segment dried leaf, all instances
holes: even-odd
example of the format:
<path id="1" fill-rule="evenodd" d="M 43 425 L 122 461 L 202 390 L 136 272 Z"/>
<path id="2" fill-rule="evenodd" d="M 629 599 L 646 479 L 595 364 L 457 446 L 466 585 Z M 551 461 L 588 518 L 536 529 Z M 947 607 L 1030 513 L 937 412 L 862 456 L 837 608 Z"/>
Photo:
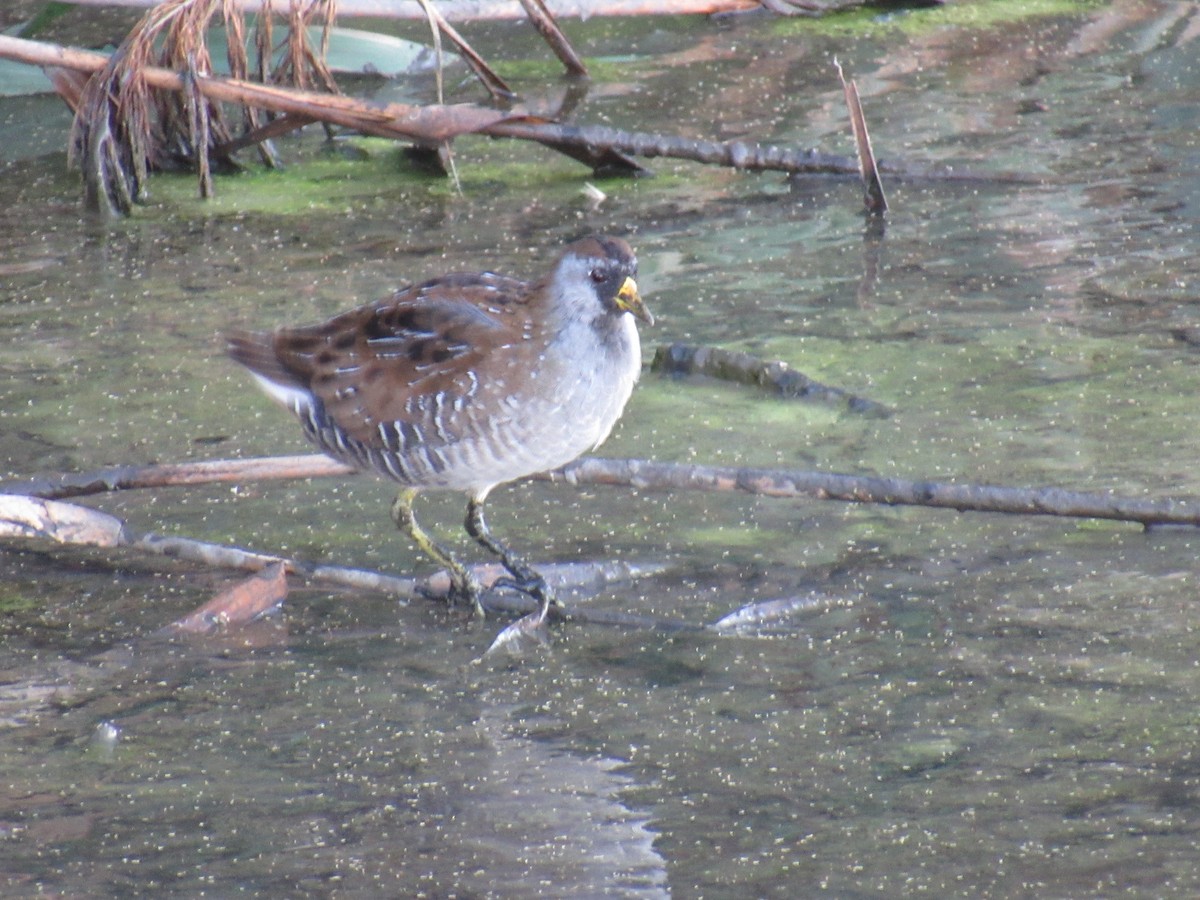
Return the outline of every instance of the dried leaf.
<path id="1" fill-rule="evenodd" d="M 191 613 L 168 626 L 169 631 L 197 634 L 209 634 L 227 626 L 247 623 L 280 605 L 286 597 L 288 588 L 285 568 L 282 563 L 274 563 L 253 576 L 235 584 L 220 593 Z"/>

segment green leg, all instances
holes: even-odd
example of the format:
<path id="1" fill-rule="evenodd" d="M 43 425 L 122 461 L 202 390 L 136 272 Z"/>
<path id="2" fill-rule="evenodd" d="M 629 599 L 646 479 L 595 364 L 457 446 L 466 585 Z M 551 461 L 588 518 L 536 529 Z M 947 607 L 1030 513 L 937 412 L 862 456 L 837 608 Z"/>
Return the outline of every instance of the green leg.
<path id="1" fill-rule="evenodd" d="M 493 586 L 509 585 L 527 594 L 539 601 L 539 617 L 544 620 L 548 613 L 549 607 L 557 602 L 551 589 L 540 574 L 493 536 L 487 526 L 483 513 L 483 500 L 472 497 L 469 501 L 465 525 L 467 533 L 487 550 L 500 558 L 504 566 L 513 577 L 496 582 Z"/>
<path id="2" fill-rule="evenodd" d="M 413 502 L 419 491 L 411 488 L 405 488 L 399 492 L 391 508 L 391 516 L 397 527 L 411 539 L 421 551 L 448 570 L 451 580 L 450 598 L 452 602 L 466 602 L 473 606 L 476 613 L 482 617 L 483 610 L 479 600 L 480 586 L 468 569 L 447 550 L 419 526 L 413 512 Z"/>

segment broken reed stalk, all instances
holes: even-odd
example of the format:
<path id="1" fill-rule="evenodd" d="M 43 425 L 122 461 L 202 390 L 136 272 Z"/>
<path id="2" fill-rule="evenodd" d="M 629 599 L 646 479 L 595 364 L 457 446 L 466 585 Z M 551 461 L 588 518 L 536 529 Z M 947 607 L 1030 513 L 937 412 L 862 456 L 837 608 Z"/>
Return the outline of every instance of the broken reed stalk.
<path id="1" fill-rule="evenodd" d="M 438 33 L 444 35 L 456 48 L 459 54 L 496 101 L 508 101 L 516 95 L 506 82 L 499 76 L 450 23 L 430 0 L 418 0 L 428 19 L 433 32 L 438 61 L 438 98 L 441 103 L 443 92 L 441 81 L 441 69 L 442 57 Z"/>
<path id="2" fill-rule="evenodd" d="M 846 79 L 840 64 L 835 57 L 833 63 L 842 87 L 849 114 L 852 132 L 855 141 L 859 163 L 860 172 L 865 194 L 864 200 L 867 211 L 876 216 L 884 216 L 888 207 L 872 146 L 856 83 L 853 79 Z"/>
<path id="3" fill-rule="evenodd" d="M 225 123 L 221 102 L 202 90 L 201 79 L 213 69 L 206 38 L 211 22 L 223 20 L 230 38 L 228 56 L 231 71 L 245 76 L 249 67 L 244 44 L 245 30 L 242 14 L 230 0 L 167 0 L 144 15 L 104 64 L 99 67 L 75 101 L 70 156 L 83 172 L 86 205 L 99 212 L 128 215 L 134 203 L 144 199 L 148 171 L 186 164 L 197 169 L 200 196 L 212 196 L 211 162 L 235 165 L 220 149 L 231 146 L 232 135 Z M 337 86 L 323 59 L 336 0 L 316 0 L 307 4 L 290 3 L 288 52 L 268 78 L 308 88 L 314 84 L 336 94 Z M 153 61 L 164 70 L 181 73 L 181 86 L 166 92 L 149 90 L 146 73 Z M 308 26 L 318 14 L 326 17 L 320 54 L 309 43 Z M 255 42 L 260 51 L 274 51 L 265 40 Z M 265 73 L 270 64 L 260 59 L 258 69 Z M 253 116 L 246 112 L 248 127 L 256 127 Z M 264 159 L 271 163 L 270 148 L 263 148 Z M 73 90 L 63 96 L 70 102 Z"/>
<path id="4" fill-rule="evenodd" d="M 800 498 L 1026 515 L 1043 515 L 1128 521 L 1146 526 L 1165 525 L 1200 526 L 1200 501 L 1167 498 L 1147 500 L 1052 488 L 1027 488 L 935 482 L 793 470 L 665 463 L 634 459 L 608 459 L 586 457 L 532 479 L 559 483 L 632 487 L 641 490 L 733 492 L 784 498 Z M 185 464 L 117 467 L 86 473 L 0 484 L 0 493 L 21 494 L 48 499 L 67 498 L 120 490 L 227 482 L 338 476 L 356 471 L 321 454 L 288 457 L 205 461 Z"/>
<path id="5" fill-rule="evenodd" d="M 129 215 L 135 202 L 144 200 L 148 172 L 170 162 L 185 162 L 197 170 L 201 198 L 214 195 L 210 163 L 235 164 L 227 154 L 235 144 L 223 120 L 222 103 L 203 93 L 199 79 L 214 70 L 206 41 L 210 25 L 221 17 L 228 37 L 228 60 L 232 75 L 245 81 L 250 68 L 246 53 L 244 15 L 233 0 L 167 0 L 144 15 L 80 95 L 69 89 L 63 97 L 75 100 L 70 159 L 83 171 L 86 205 L 95 212 Z M 287 53 L 271 70 L 270 20 L 275 12 L 269 0 L 263 4 L 255 42 L 261 82 L 339 94 L 339 89 L 325 61 L 338 0 L 287 0 Z M 514 93 L 427 0 L 419 0 L 429 19 L 438 52 L 438 101 L 442 103 L 440 35 L 445 33 L 496 100 L 508 101 Z M 525 0 L 534 24 L 574 73 L 583 66 L 540 0 Z M 144 71 L 155 60 L 165 70 L 183 73 L 182 92 L 150 92 L 145 85 Z M 246 132 L 274 134 L 263 129 L 250 104 L 242 104 Z M 309 29 L 318 17 L 323 21 L 319 51 L 310 42 Z M 454 172 L 448 138 L 437 144 Z M 267 165 L 276 164 L 272 147 L 258 148 Z M 293 116 L 289 125 L 304 122 Z"/>
<path id="6" fill-rule="evenodd" d="M 534 27 L 548 44 L 565 67 L 568 75 L 575 78 L 589 77 L 586 65 L 573 48 L 555 20 L 552 13 L 543 0 L 519 0 Z"/>

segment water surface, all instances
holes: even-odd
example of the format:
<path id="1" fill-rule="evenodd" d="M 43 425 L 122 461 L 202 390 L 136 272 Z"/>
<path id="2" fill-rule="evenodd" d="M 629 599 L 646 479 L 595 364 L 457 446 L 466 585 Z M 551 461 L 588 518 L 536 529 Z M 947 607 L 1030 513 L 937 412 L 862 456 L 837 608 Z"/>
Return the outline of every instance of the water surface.
<path id="1" fill-rule="evenodd" d="M 492 526 L 539 561 L 617 559 L 663 565 L 663 571 L 585 599 L 592 607 L 706 623 L 760 599 L 820 598 L 773 627 L 728 635 L 569 627 L 522 660 L 477 662 L 502 623 L 471 623 L 430 603 L 296 583 L 280 618 L 210 642 L 153 637 L 236 576 L 127 553 L 11 543 L 0 554 L 3 629 L 0 751 L 3 882 L 11 893 L 340 896 L 898 896 L 1196 895 L 1199 731 L 1194 531 L 762 498 L 520 484 L 494 493 Z M 464 139 L 457 147 L 463 192 L 406 172 L 390 148 L 367 142 L 358 161 L 325 157 L 317 132 L 285 147 L 303 174 L 263 200 L 261 172 L 219 181 L 216 201 L 195 201 L 190 180 L 156 177 L 151 204 L 128 222 L 102 226 L 83 215 L 61 151 L 40 150 L 6 162 L 0 184 L 5 275 L 0 287 L 0 458 L 6 478 L 127 463 L 306 452 L 299 430 L 221 356 L 220 329 L 316 320 L 410 280 L 460 268 L 535 274 L 565 241 L 589 229 L 627 234 L 640 253 L 642 290 L 659 320 L 643 342 L 709 342 L 774 358 L 894 409 L 886 420 L 765 397 L 746 387 L 645 375 L 604 454 L 684 462 L 781 466 L 963 482 L 1058 486 L 1144 497 L 1195 497 L 1198 241 L 1196 9 L 1187 3 L 1117 2 L 995 25 L 955 26 L 901 13 L 862 33 L 766 19 L 573 23 L 570 34 L 601 64 L 579 120 L 707 137 L 745 137 L 851 153 L 832 57 L 858 79 L 879 156 L 1030 174 L 1029 183 L 892 181 L 885 235 L 870 232 L 853 181 L 724 173 L 657 159 L 655 179 L 602 184 L 610 197 L 595 209 L 579 193 L 588 173 L 546 151 Z M 364 478 L 125 493 L 87 501 L 139 528 L 406 574 L 429 570 L 390 528 L 387 484 Z M 462 515 L 459 497 L 427 497 L 420 508 L 431 528 L 453 535 Z M 536 41 L 512 45 L 513 28 L 484 26 L 480 48 L 545 58 Z M 552 70 L 538 62 L 512 71 L 523 93 L 553 95 Z"/>

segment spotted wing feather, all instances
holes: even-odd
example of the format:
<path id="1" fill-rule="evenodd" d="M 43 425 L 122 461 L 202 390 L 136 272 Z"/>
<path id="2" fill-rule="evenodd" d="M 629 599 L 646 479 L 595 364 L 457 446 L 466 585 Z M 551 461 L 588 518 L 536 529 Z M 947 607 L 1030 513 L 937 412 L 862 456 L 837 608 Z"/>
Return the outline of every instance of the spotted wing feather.
<path id="1" fill-rule="evenodd" d="M 471 371 L 497 348 L 521 336 L 531 286 L 516 279 L 487 273 L 480 275 L 452 275 L 400 290 L 379 302 L 355 309 L 316 326 L 282 329 L 270 335 L 230 335 L 230 355 L 266 381 L 307 392 L 323 406 L 325 414 L 348 435 L 368 447 L 386 446 L 380 423 L 406 430 L 406 426 L 420 426 L 427 413 L 422 398 L 468 398 L 477 385 Z M 433 442 L 436 436 L 426 434 L 424 439 Z"/>

